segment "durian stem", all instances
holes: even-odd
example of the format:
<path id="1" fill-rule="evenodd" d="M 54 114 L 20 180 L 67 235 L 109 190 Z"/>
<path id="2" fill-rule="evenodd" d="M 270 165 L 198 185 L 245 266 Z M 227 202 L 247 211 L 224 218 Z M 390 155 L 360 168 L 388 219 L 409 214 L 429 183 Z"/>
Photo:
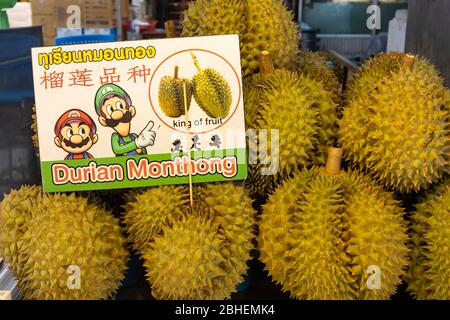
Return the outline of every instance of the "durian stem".
<path id="1" fill-rule="evenodd" d="M 166 37 L 169 38 L 174 38 L 178 35 L 176 35 L 176 31 L 175 22 L 172 20 L 168 20 L 165 24 Z"/>
<path id="2" fill-rule="evenodd" d="M 343 155 L 343 149 L 341 148 L 329 148 L 328 151 L 328 157 L 326 162 L 325 171 L 327 174 L 332 175 L 336 175 L 340 173 L 341 169 L 341 163 Z"/>
<path id="3" fill-rule="evenodd" d="M 416 56 L 411 54 L 406 54 L 403 58 L 401 66 L 403 70 L 407 70 L 412 68 L 415 62 Z"/>
<path id="4" fill-rule="evenodd" d="M 174 69 L 174 79 L 176 80 L 178 79 L 179 71 L 179 66 L 175 66 Z"/>
<path id="5" fill-rule="evenodd" d="M 274 71 L 274 66 L 272 56 L 270 52 L 266 51 L 262 51 L 260 55 L 260 73 L 263 79 L 266 79 L 272 75 Z"/>
<path id="6" fill-rule="evenodd" d="M 193 59 L 195 67 L 197 68 L 198 72 L 201 72 L 202 70 L 199 63 L 198 59 L 194 53 L 192 52 L 191 51 L 191 55 Z"/>

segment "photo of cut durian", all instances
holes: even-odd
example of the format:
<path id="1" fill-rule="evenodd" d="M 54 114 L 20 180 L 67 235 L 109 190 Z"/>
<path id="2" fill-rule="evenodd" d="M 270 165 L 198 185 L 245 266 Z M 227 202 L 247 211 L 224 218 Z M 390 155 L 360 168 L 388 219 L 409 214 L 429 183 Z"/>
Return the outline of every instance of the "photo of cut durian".
<path id="1" fill-rule="evenodd" d="M 208 68 L 202 69 L 198 60 L 194 53 L 191 53 L 195 66 L 199 72 L 194 77 L 192 81 L 194 98 L 197 103 L 204 112 L 211 118 L 226 118 L 230 113 L 232 101 L 232 93 L 230 85 L 223 75 L 214 69 L 212 68 Z"/>
<path id="2" fill-rule="evenodd" d="M 158 93 L 159 104 L 162 110 L 166 116 L 173 118 L 177 118 L 185 115 L 184 86 L 186 83 L 187 110 L 189 110 L 191 104 L 193 92 L 193 88 L 192 83 L 188 78 L 179 78 L 179 67 L 175 65 L 174 70 L 174 76 L 164 76 L 161 80 Z"/>

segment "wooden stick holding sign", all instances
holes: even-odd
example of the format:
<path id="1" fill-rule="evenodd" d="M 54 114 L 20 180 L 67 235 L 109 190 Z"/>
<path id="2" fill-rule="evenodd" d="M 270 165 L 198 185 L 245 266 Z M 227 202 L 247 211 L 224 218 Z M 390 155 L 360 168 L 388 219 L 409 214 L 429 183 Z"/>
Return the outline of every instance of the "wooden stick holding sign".
<path id="1" fill-rule="evenodd" d="M 188 109 L 187 100 L 188 102 L 187 92 L 187 86 L 185 82 L 183 86 L 184 100 L 185 115 L 186 129 L 188 148 L 188 158 L 189 186 L 190 198 L 190 202 L 191 208 L 193 205 L 193 192 L 192 173 L 191 152 L 191 143 L 190 145 L 191 137 L 189 125 L 189 120 Z"/>

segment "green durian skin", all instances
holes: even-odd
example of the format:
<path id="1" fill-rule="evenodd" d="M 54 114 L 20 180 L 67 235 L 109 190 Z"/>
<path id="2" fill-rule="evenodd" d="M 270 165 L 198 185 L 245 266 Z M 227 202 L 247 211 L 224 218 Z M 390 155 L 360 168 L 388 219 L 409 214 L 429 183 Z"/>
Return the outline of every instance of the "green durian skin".
<path id="1" fill-rule="evenodd" d="M 125 247 L 126 241 L 123 235 L 118 221 L 108 212 L 102 208 L 88 202 L 87 198 L 77 196 L 73 194 L 45 194 L 41 193 L 34 201 L 33 206 L 16 207 L 12 210 L 23 210 L 22 216 L 30 217 L 22 226 L 19 220 L 16 225 L 8 225 L 7 229 L 15 229 L 20 226 L 22 233 L 17 245 L 20 255 L 24 258 L 18 266 L 13 266 L 13 270 L 21 269 L 20 273 L 16 274 L 20 290 L 25 299 L 36 300 L 88 300 L 109 299 L 119 287 L 127 268 L 128 253 Z M 68 285 L 72 271 L 71 266 L 80 269 L 80 289 L 70 289 Z M 2 203 L 2 212 L 7 209 L 11 198 L 7 197 Z M 21 189 L 18 193 L 30 194 L 27 190 Z M 6 215 L 12 215 L 6 211 Z M 2 241 L 2 253 L 4 249 Z"/>
<path id="2" fill-rule="evenodd" d="M 449 119 L 450 115 L 450 91 L 443 86 L 443 81 L 438 75 L 434 67 L 427 60 L 417 57 L 412 67 L 402 69 L 400 60 L 405 56 L 391 55 L 387 56 L 381 55 L 366 63 L 347 94 L 347 105 L 344 110 L 343 117 L 339 124 L 339 140 L 346 152 L 346 157 L 355 167 L 357 166 L 368 173 L 381 184 L 390 190 L 406 193 L 417 192 L 428 187 L 440 179 L 449 171 L 450 145 Z"/>
<path id="3" fill-rule="evenodd" d="M 185 114 L 184 95 L 184 86 L 186 83 L 187 105 L 187 109 L 190 109 L 193 92 L 193 87 L 191 82 L 189 79 L 181 78 L 176 79 L 170 76 L 166 76 L 161 79 L 158 95 L 159 103 L 160 107 L 166 116 L 173 118 L 177 118 L 182 116 Z"/>
<path id="4" fill-rule="evenodd" d="M 161 235 L 164 227 L 169 227 L 174 223 L 181 220 L 185 214 L 186 210 L 189 206 L 189 192 L 187 186 L 161 186 L 151 188 L 138 192 L 131 192 L 128 196 L 128 202 L 123 206 L 124 210 L 123 219 L 127 233 L 129 234 L 128 239 L 135 250 L 140 253 L 143 253 L 149 245 L 153 242 L 155 237 Z"/>
<path id="5" fill-rule="evenodd" d="M 340 84 L 338 79 L 332 68 L 327 65 L 327 59 L 319 53 L 315 52 L 309 52 L 301 51 L 298 55 L 296 62 L 296 71 L 300 74 L 307 76 L 316 81 L 322 84 L 325 89 L 333 95 L 333 98 L 336 103 L 339 103 L 339 96 Z"/>
<path id="6" fill-rule="evenodd" d="M 193 87 L 194 97 L 197 103 L 204 112 L 211 118 L 220 118 L 224 119 L 229 115 L 232 102 L 232 94 L 230 85 L 224 77 L 217 71 L 211 68 L 207 68 L 202 70 L 193 77 Z"/>
<path id="7" fill-rule="evenodd" d="M 248 113 L 246 117 L 248 125 L 260 131 L 255 134 L 259 135 L 261 130 L 267 130 L 267 139 L 257 137 L 248 137 L 249 156 L 256 159 L 258 149 L 260 153 L 256 164 L 250 163 L 246 186 L 253 197 L 270 195 L 282 181 L 288 178 L 300 168 L 307 166 L 324 164 L 327 147 L 333 145 L 336 138 L 337 106 L 331 93 L 326 91 L 321 84 L 310 78 L 285 69 L 277 69 L 267 79 L 257 74 L 245 82 L 245 102 Z M 272 138 L 276 138 L 277 133 L 279 137 L 278 147 Z M 260 152 L 266 150 L 266 155 Z"/>
<path id="8" fill-rule="evenodd" d="M 300 43 L 300 34 L 298 25 L 294 21 L 293 14 L 286 7 L 281 0 L 198 0 L 190 4 L 183 21 L 183 29 L 182 36 L 198 36 L 238 34 L 240 38 L 242 71 L 244 76 L 249 76 L 259 72 L 259 56 L 261 51 L 266 50 L 272 53 L 274 58 L 274 63 L 277 68 L 292 67 L 295 63 Z"/>
<path id="9" fill-rule="evenodd" d="M 407 278 L 408 286 L 408 290 L 416 299 L 423 300 L 450 300 L 450 180 L 448 179 L 442 184 L 429 191 L 424 200 L 416 206 L 416 210 L 413 214 L 410 227 L 411 235 L 411 262 Z"/>
<path id="10" fill-rule="evenodd" d="M 403 211 L 400 205 L 390 193 L 384 191 L 359 173 L 351 171 L 329 176 L 320 168 L 314 168 L 299 173 L 293 178 L 282 184 L 263 207 L 263 212 L 259 225 L 260 231 L 258 242 L 261 253 L 260 258 L 273 280 L 281 285 L 284 291 L 289 292 L 293 298 L 299 299 L 328 300 L 387 299 L 394 293 L 405 272 L 408 254 L 406 224 L 402 217 Z M 378 266 L 381 271 L 381 288 L 374 290 L 367 285 L 369 278 L 367 271 L 370 266 Z"/>
<path id="11" fill-rule="evenodd" d="M 253 248 L 255 214 L 250 197 L 246 193 L 243 186 L 231 183 L 220 183 L 194 186 L 194 204 L 192 208 L 186 207 L 187 212 L 179 221 L 175 221 L 172 225 L 163 226 L 162 231 L 144 252 L 143 256 L 149 282 L 152 284 L 152 294 L 156 299 L 221 300 L 230 298 L 238 286 L 243 280 L 248 268 L 247 263 L 250 258 L 250 252 Z"/>

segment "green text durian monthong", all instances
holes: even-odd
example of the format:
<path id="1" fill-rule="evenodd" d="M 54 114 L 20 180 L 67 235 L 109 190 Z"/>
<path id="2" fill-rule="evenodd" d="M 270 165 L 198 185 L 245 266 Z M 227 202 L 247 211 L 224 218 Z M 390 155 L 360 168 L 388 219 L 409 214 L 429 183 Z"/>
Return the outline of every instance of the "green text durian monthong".
<path id="1" fill-rule="evenodd" d="M 273 52 L 275 67 L 292 67 L 295 63 L 299 46 L 299 29 L 293 18 L 293 14 L 285 7 L 282 0 L 198 0 L 191 3 L 183 21 L 183 36 L 195 36 L 239 34 L 241 45 L 241 57 L 243 73 L 245 77 L 259 71 L 259 53 L 263 50 Z"/>
<path id="2" fill-rule="evenodd" d="M 347 104 L 339 129 L 340 142 L 345 149 L 347 158 L 356 166 L 360 166 L 388 188 L 402 192 L 412 192 L 425 188 L 440 179 L 449 168 L 450 143 L 449 124 L 450 100 L 450 91 L 443 86 L 443 82 L 432 65 L 424 59 L 410 55 L 396 54 L 380 55 L 366 62 L 350 87 L 347 96 Z"/>
<path id="3" fill-rule="evenodd" d="M 69 195 L 54 194 L 50 195 L 41 193 L 40 189 L 24 187 L 7 195 L 1 204 L 0 213 L 0 253 L 11 266 L 19 282 L 19 288 L 26 299 L 50 300 L 107 299 L 117 290 L 126 270 L 128 252 L 125 248 L 126 241 L 122 234 L 118 221 L 103 209 L 88 202 L 86 198 Z M 70 275 L 74 276 L 70 282 Z"/>
<path id="4" fill-rule="evenodd" d="M 293 298 L 310 300 L 325 299 L 387 299 L 395 292 L 407 265 L 406 224 L 402 216 L 403 210 L 391 194 L 386 192 L 358 173 L 353 171 L 328 173 L 328 162 L 327 170 L 320 168 L 303 171 L 282 185 L 270 198 L 261 217 L 259 243 L 261 258 L 274 281 L 281 284 L 284 290 L 289 292 Z"/>
<path id="5" fill-rule="evenodd" d="M 425 201 L 417 205 L 416 211 L 413 216 L 411 227 L 412 231 L 412 262 L 410 270 L 408 274 L 408 288 L 417 299 L 450 300 L 450 182 L 448 179 L 443 185 L 436 188 L 428 196 Z"/>

